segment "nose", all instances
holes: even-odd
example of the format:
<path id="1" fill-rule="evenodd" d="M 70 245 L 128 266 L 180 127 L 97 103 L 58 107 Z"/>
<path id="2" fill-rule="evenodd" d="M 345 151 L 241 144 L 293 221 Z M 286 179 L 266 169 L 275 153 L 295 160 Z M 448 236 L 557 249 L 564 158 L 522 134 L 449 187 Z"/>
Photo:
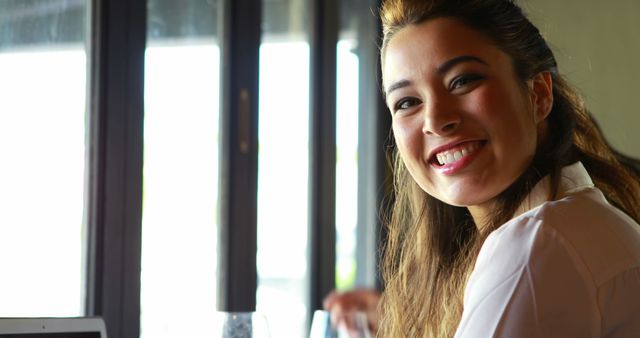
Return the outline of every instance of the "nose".
<path id="1" fill-rule="evenodd" d="M 432 102 L 431 104 L 425 105 L 424 112 L 424 121 L 422 129 L 422 133 L 429 135 L 447 136 L 453 134 L 459 128 L 461 121 L 461 116 L 451 107 L 444 104 L 444 102 Z"/>

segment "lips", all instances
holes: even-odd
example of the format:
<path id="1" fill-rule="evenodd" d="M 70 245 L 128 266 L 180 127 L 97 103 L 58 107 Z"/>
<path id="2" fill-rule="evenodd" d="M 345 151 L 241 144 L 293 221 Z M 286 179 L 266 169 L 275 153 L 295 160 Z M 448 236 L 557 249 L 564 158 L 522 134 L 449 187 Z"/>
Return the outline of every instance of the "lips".
<path id="1" fill-rule="evenodd" d="M 463 160 L 467 157 L 475 153 L 486 141 L 476 140 L 478 141 L 468 141 L 445 145 L 437 148 L 432 151 L 432 155 L 429 159 L 429 163 L 436 166 L 447 166 Z"/>

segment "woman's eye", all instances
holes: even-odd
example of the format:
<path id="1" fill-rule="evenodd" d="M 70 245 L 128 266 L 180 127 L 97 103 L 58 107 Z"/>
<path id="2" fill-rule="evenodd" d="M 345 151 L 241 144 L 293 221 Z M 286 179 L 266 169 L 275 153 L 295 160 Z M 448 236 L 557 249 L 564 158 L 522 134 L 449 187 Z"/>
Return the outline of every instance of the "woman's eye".
<path id="1" fill-rule="evenodd" d="M 483 78 L 481 75 L 475 74 L 465 74 L 454 78 L 449 87 L 450 90 L 452 91 L 459 88 L 463 87 L 467 85 Z"/>
<path id="2" fill-rule="evenodd" d="M 397 102 L 394 108 L 395 111 L 406 109 L 408 109 L 415 105 L 420 103 L 419 99 L 413 98 L 404 98 L 406 99 L 402 99 Z"/>

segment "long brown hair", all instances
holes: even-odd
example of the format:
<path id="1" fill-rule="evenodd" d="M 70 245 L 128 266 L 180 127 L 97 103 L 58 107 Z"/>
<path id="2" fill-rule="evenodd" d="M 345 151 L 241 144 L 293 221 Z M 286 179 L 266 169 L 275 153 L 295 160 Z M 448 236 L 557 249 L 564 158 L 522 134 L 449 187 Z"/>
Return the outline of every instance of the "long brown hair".
<path id="1" fill-rule="evenodd" d="M 479 249 L 488 235 L 511 218 L 520 204 L 539 180 L 548 175 L 551 181 L 552 199 L 557 192 L 561 168 L 576 161 L 581 161 L 589 172 L 596 186 L 603 191 L 609 202 L 624 211 L 636 221 L 640 221 L 640 177 L 637 169 L 638 161 L 619 154 L 608 145 L 578 94 L 558 72 L 554 55 L 537 29 L 514 2 L 509 0 L 386 0 L 381 9 L 384 36 L 381 49 L 383 64 L 386 46 L 395 33 L 406 26 L 418 24 L 437 17 L 450 17 L 486 35 L 499 48 L 511 57 L 517 76 L 523 83 L 541 72 L 551 72 L 553 84 L 553 106 L 547 119 L 548 129 L 546 136 L 538 147 L 530 167 L 507 189 L 498 196 L 495 210 L 488 226 L 479 231 L 466 208 L 447 205 L 424 192 L 411 177 L 395 149 L 393 154 L 394 168 L 394 202 L 387 222 L 388 240 L 383 250 L 382 273 L 386 289 L 381 304 L 382 318 L 379 335 L 386 337 L 452 337 L 462 315 L 462 294 Z"/>

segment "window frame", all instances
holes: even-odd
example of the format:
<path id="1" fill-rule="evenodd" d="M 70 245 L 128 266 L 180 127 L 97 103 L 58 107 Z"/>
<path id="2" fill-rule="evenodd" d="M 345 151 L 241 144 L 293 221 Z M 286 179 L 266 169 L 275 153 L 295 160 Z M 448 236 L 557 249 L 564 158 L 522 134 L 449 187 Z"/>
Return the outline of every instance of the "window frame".
<path id="1" fill-rule="evenodd" d="M 103 317 L 110 337 L 138 337 L 140 329 L 140 281 L 142 190 L 143 131 L 144 111 L 144 58 L 146 39 L 146 2 L 121 0 L 95 0 L 91 2 L 90 64 L 88 162 L 86 212 L 86 224 L 87 228 L 85 310 L 86 315 Z"/>
<path id="2" fill-rule="evenodd" d="M 261 8 L 261 1 L 249 0 L 222 0 L 222 16 L 219 21 L 221 38 L 221 86 L 220 105 L 221 131 L 220 185 L 219 200 L 220 206 L 218 272 L 218 310 L 227 311 L 255 311 L 256 305 L 257 275 L 256 263 L 257 241 L 257 197 L 258 175 L 258 110 L 259 94 L 258 85 Z"/>
<path id="3" fill-rule="evenodd" d="M 92 0 L 91 4 L 88 106 L 89 125 L 85 223 L 87 227 L 85 250 L 85 315 L 104 317 L 110 338 L 135 338 L 140 334 L 140 291 L 142 216 L 144 93 L 144 69 L 146 41 L 147 1 L 109 0 Z M 219 212 L 218 311 L 255 311 L 257 283 L 256 258 L 257 245 L 258 85 L 261 9 L 261 0 L 220 0 L 219 27 L 221 46 L 221 85 L 220 106 L 221 130 Z M 322 298 L 335 287 L 336 75 L 336 47 L 339 29 L 337 0 L 308 0 L 310 23 L 310 122 L 309 265 L 310 269 L 309 314 L 322 306 Z M 376 170 L 359 173 L 359 180 L 376 186 L 359 190 L 358 219 L 367 224 L 358 226 L 359 251 L 358 266 L 366 264 L 366 268 L 358 272 L 358 280 L 370 279 L 371 269 L 375 270 L 379 227 L 376 210 L 382 198 L 380 186 L 387 174 L 384 158 L 381 154 L 390 124 L 388 119 L 373 117 L 359 123 L 361 151 L 367 163 L 376 163 Z M 376 117 L 388 115 L 381 99 L 376 95 L 361 98 L 360 112 L 375 112 Z M 377 93 L 380 75 L 360 68 L 362 91 Z M 377 51 L 366 51 L 361 67 L 370 67 L 378 58 Z M 378 9 L 379 1 L 365 0 L 366 6 Z M 379 24 L 375 31 L 366 37 L 375 40 L 379 33 Z M 373 29 L 370 20 L 361 30 Z"/>

